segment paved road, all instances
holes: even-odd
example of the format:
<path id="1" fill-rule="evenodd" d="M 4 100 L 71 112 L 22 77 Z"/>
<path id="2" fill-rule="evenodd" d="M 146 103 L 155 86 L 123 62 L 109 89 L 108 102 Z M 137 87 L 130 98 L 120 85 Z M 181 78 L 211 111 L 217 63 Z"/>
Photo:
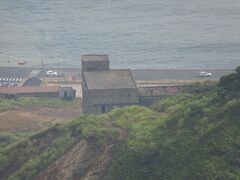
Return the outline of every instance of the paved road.
<path id="1" fill-rule="evenodd" d="M 172 80 L 204 80 L 202 79 L 209 80 L 218 80 L 223 76 L 227 75 L 234 72 L 235 71 L 229 70 L 133 70 L 133 75 L 136 80 L 141 81 L 151 81 Z M 36 68 L 14 68 L 0 67 L 0 76 L 5 77 L 24 77 L 28 76 L 30 72 L 34 70 Z M 81 69 L 76 68 L 68 69 L 57 69 L 53 68 L 50 70 L 55 70 L 59 72 L 64 72 L 65 75 L 70 76 L 74 76 L 77 78 L 81 79 Z M 202 71 L 205 71 L 210 72 L 214 75 L 211 77 L 199 77 L 198 74 Z M 45 72 L 49 69 L 46 69 L 40 73 L 40 77 L 41 77 L 45 76 Z"/>
<path id="2" fill-rule="evenodd" d="M 221 77 L 229 74 L 235 72 L 232 70 L 133 70 L 133 75 L 136 80 L 145 81 L 151 81 L 170 80 L 204 80 L 202 79 L 209 80 L 219 80 L 220 78 Z M 81 79 L 81 69 L 73 69 L 69 70 L 65 69 L 67 70 L 62 70 L 67 73 L 66 74 L 75 76 Z M 211 72 L 213 76 L 211 77 L 199 77 L 199 73 L 201 72 L 204 71 Z"/>
<path id="3" fill-rule="evenodd" d="M 212 77 L 199 77 L 199 73 L 205 70 L 133 70 L 133 75 L 135 79 L 135 80 L 146 81 L 151 81 L 170 80 L 219 80 L 220 78 L 221 77 L 232 73 L 235 71 L 229 70 L 207 70 L 205 71 L 210 72 L 212 73 Z"/>

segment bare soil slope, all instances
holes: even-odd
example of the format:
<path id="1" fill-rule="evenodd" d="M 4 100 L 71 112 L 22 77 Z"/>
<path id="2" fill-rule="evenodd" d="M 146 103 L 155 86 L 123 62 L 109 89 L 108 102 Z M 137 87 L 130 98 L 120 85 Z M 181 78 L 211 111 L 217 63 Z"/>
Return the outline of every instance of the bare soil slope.
<path id="1" fill-rule="evenodd" d="M 56 108 L 52 107 L 25 107 L 23 108 L 22 108 L 0 112 L 0 131 L 11 132 L 16 133 L 20 132 L 29 133 L 37 131 L 53 125 L 57 123 L 63 123 L 68 122 L 80 116 L 80 107 L 70 108 L 60 107 Z"/>
<path id="2" fill-rule="evenodd" d="M 96 141 L 92 140 L 80 139 L 68 152 L 53 163 L 49 166 L 36 177 L 37 180 L 50 180 L 54 179 L 63 180 L 69 179 L 77 180 L 81 179 L 82 180 L 100 180 L 105 178 L 107 171 L 110 166 L 112 158 L 112 151 L 114 147 L 121 142 L 125 140 L 128 134 L 126 129 L 116 126 L 110 122 L 105 122 L 105 126 L 109 128 L 116 128 L 118 131 L 118 133 L 115 140 L 109 141 L 105 143 L 105 145 L 101 145 L 96 144 Z"/>

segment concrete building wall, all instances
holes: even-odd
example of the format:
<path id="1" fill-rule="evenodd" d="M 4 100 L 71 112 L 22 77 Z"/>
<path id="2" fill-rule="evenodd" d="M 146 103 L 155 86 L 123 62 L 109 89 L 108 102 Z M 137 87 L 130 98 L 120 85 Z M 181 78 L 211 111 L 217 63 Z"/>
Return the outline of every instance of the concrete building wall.
<path id="1" fill-rule="evenodd" d="M 127 107 L 125 106 L 139 105 L 137 104 L 104 104 L 104 108 L 105 110 L 103 113 L 102 109 L 103 111 L 103 105 L 89 105 L 88 108 L 85 113 L 88 114 L 101 114 L 107 112 L 105 113 L 109 112 L 114 109 L 118 108 Z"/>
<path id="2" fill-rule="evenodd" d="M 115 89 L 117 90 L 111 89 L 113 90 L 93 90 L 85 91 L 84 95 L 83 106 L 83 112 L 86 114 L 99 114 L 111 111 L 113 109 L 131 105 L 135 105 L 139 104 L 139 103 L 138 97 L 136 89 Z"/>
<path id="3" fill-rule="evenodd" d="M 83 55 L 81 59 L 82 59 L 82 70 L 83 72 L 90 71 L 94 71 L 109 70 L 109 62 L 108 55 L 94 54 L 91 54 L 87 55 Z"/>
<path id="4" fill-rule="evenodd" d="M 88 96 L 89 104 L 121 104 L 134 103 L 138 103 L 138 98 L 137 94 L 136 89 L 112 89 L 108 90 L 104 89 L 105 90 L 89 90 L 88 92 Z"/>
<path id="5" fill-rule="evenodd" d="M 82 108 L 84 114 L 99 114 L 111 111 L 112 109 L 125 106 L 134 105 L 138 104 L 139 102 L 136 85 L 132 76 L 131 71 L 129 74 L 129 70 L 125 70 L 111 71 L 109 68 L 109 61 L 107 55 L 83 55 L 82 58 Z M 89 79 L 89 70 L 93 76 L 93 71 L 101 72 L 103 74 L 93 77 Z M 102 82 L 96 87 L 93 86 L 100 82 Z M 105 76 L 107 73 L 108 77 Z"/>
<path id="6" fill-rule="evenodd" d="M 87 114 L 88 104 L 88 99 L 87 96 L 88 98 L 88 93 L 86 81 L 84 76 L 82 76 L 82 110 L 84 114 Z"/>
<path id="7" fill-rule="evenodd" d="M 96 71 L 105 70 L 109 70 L 109 61 L 82 61 L 82 70 L 83 72 L 90 71 Z"/>
<path id="8" fill-rule="evenodd" d="M 90 112 L 98 112 L 98 111 L 97 107 L 89 106 L 89 97 L 88 93 L 89 93 L 86 81 L 84 74 L 84 72 L 93 71 L 109 70 L 109 63 L 108 56 L 106 55 L 83 55 L 81 59 L 82 65 L 82 109 L 84 114 L 90 114 Z M 92 113 L 95 114 L 97 113 Z"/>
<path id="9" fill-rule="evenodd" d="M 73 88 L 71 87 L 60 87 L 59 90 L 59 97 L 67 100 L 73 100 L 75 98 L 75 94 Z"/>

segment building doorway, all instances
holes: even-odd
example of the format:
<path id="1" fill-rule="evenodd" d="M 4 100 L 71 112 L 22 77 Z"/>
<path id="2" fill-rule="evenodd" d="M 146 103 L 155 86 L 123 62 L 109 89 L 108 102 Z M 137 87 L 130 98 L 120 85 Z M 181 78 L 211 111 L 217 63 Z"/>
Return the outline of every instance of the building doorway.
<path id="1" fill-rule="evenodd" d="M 106 107 L 104 103 L 102 106 L 101 104 L 101 112 L 104 113 L 106 112 Z"/>
<path id="2" fill-rule="evenodd" d="M 64 99 L 67 99 L 67 91 L 64 91 Z"/>

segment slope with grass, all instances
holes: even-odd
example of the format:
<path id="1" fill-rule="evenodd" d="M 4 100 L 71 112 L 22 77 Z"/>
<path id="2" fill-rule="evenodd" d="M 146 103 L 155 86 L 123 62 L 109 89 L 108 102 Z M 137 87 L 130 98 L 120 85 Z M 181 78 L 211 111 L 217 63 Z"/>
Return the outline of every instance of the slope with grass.
<path id="1" fill-rule="evenodd" d="M 240 72 L 238 67 L 235 74 L 222 78 L 217 86 L 211 90 L 207 89 L 195 92 L 187 93 L 182 93 L 175 97 L 168 98 L 154 105 L 151 109 L 135 106 L 117 109 L 107 114 L 99 116 L 82 116 L 68 124 L 64 125 L 59 125 L 32 136 L 21 142 L 0 150 L 0 175 L 2 179 L 108 179 L 115 180 L 176 179 L 227 179 L 240 179 Z"/>
<path id="2" fill-rule="evenodd" d="M 240 69 L 238 68 L 235 73 L 222 78 L 216 88 L 210 91 L 204 92 L 181 94 L 175 97 L 169 98 L 153 106 L 154 111 L 159 112 L 158 118 L 154 117 L 142 120 L 140 114 L 144 112 L 131 112 L 126 117 L 126 110 L 122 110 L 122 113 L 116 112 L 118 116 L 117 122 L 129 129 L 129 138 L 114 152 L 113 163 L 109 175 L 109 179 L 179 179 L 240 179 Z M 136 123 L 136 119 L 141 121 Z"/>
<path id="3" fill-rule="evenodd" d="M 19 97 L 19 98 L 12 100 L 14 99 L 10 99 L 0 98 L 0 112 L 3 111 L 14 109 L 17 109 L 25 107 L 49 107 L 54 108 L 65 107 L 69 107 L 80 106 L 79 99 L 72 101 L 66 101 L 61 99 L 53 98 L 32 97 Z"/>
<path id="4" fill-rule="evenodd" d="M 52 98 L 54 99 L 31 97 L 23 97 L 12 100 L 0 98 L 0 148 L 5 147 L 13 143 L 17 142 L 31 134 L 53 126 L 58 123 L 64 123 L 69 122 L 79 116 L 80 112 L 80 105 L 81 103 L 79 99 L 72 101 L 65 101 L 60 99 Z"/>

